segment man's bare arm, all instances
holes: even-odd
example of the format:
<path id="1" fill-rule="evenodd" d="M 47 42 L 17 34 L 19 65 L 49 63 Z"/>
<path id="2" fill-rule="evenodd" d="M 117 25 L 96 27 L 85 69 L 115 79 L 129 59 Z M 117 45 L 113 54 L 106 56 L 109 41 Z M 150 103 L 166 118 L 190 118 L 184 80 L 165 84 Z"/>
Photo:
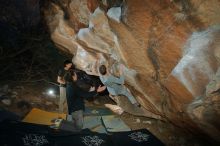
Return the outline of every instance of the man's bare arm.
<path id="1" fill-rule="evenodd" d="M 61 84 L 65 84 L 65 82 L 63 78 L 59 76 L 57 78 L 57 82 Z"/>
<path id="2" fill-rule="evenodd" d="M 74 71 L 74 75 L 72 75 L 72 77 L 73 81 L 77 81 L 78 77 L 77 79 L 77 75 Z"/>

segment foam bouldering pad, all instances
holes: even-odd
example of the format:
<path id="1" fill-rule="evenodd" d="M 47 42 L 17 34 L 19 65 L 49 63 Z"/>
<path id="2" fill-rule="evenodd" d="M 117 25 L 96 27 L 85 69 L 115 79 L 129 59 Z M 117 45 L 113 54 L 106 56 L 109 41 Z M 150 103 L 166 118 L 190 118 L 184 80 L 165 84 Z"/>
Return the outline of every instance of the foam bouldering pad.
<path id="1" fill-rule="evenodd" d="M 84 113 L 85 116 L 100 116 L 113 115 L 114 113 L 110 110 L 107 108 L 97 107 L 91 106 L 93 107 L 89 107 L 89 106 L 85 108 Z"/>
<path id="2" fill-rule="evenodd" d="M 92 132 L 85 134 L 86 133 L 81 133 L 77 135 L 72 136 L 68 136 L 56 138 L 55 144 L 57 145 L 55 146 L 74 146 L 72 145 L 79 146 L 114 146 L 111 139 L 108 135 L 104 134 L 97 133 L 93 132 Z"/>
<path id="3" fill-rule="evenodd" d="M 107 132 L 117 132 L 126 131 L 130 131 L 131 129 L 122 121 L 124 120 L 122 120 L 118 117 L 114 115 L 110 115 L 112 116 L 102 116 L 102 119 L 104 126 L 105 127 Z"/>
<path id="4" fill-rule="evenodd" d="M 106 134 L 102 134 L 85 129 L 80 132 L 72 132 L 60 130 L 55 130 L 48 127 L 50 126 L 14 121 L 4 121 L 0 123 L 0 145 L 15 146 L 25 146 L 23 145 L 32 146 L 74 146 L 72 145 L 81 146 L 164 146 L 164 144 L 152 134 L 148 131 L 146 129 L 142 129 L 133 131 L 125 132 L 116 132 L 109 134 L 111 135 Z"/>
<path id="5" fill-rule="evenodd" d="M 37 125 L 29 123 L 25 123 L 16 121 L 4 121 L 0 123 L 0 145 L 14 146 L 14 145 L 18 146 L 31 145 L 29 146 L 45 145 L 43 146 L 50 145 L 50 144 L 48 140 L 48 136 L 47 135 L 49 130 L 48 126 L 44 125 Z"/>
<path id="6" fill-rule="evenodd" d="M 102 116 L 84 116 L 83 130 L 84 129 L 89 129 L 94 132 L 103 133 L 107 133 L 107 132 L 102 122 L 101 117 Z"/>
<path id="7" fill-rule="evenodd" d="M 112 142 L 109 136 L 105 134 L 100 134 L 95 132 L 91 132 L 91 131 L 87 129 L 83 130 L 80 132 L 72 132 L 60 130 L 55 130 L 48 127 L 50 126 L 36 124 L 28 123 L 13 121 L 9 121 L 7 122 L 5 121 L 0 123 L 0 145 L 15 146 L 25 146 L 23 145 L 32 146 L 74 146 L 72 145 L 81 146 L 112 146 Z"/>
<path id="8" fill-rule="evenodd" d="M 21 120 L 21 117 L 20 117 L 14 113 L 11 112 L 3 109 L 0 109 L 0 122 L 6 120 Z"/>
<path id="9" fill-rule="evenodd" d="M 24 122 L 31 123 L 46 125 L 50 125 L 52 124 L 51 120 L 58 118 L 66 119 L 66 114 L 63 114 L 51 112 L 45 111 L 37 108 L 33 108 L 22 121 Z"/>
<path id="10" fill-rule="evenodd" d="M 161 141 L 150 132 L 148 130 L 144 129 L 139 129 L 141 130 L 137 130 L 126 132 L 116 132 L 112 133 L 111 138 L 113 140 L 113 144 L 115 145 L 122 146 L 165 146 Z"/>

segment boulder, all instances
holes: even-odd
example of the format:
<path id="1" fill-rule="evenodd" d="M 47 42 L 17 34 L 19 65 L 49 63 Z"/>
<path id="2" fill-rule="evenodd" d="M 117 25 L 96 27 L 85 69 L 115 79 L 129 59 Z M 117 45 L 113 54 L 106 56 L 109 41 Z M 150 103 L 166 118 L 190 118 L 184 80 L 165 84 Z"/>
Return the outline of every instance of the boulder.
<path id="1" fill-rule="evenodd" d="M 219 140 L 219 129 L 217 128 L 218 111 L 219 111 L 217 102 L 219 98 L 218 72 L 220 57 L 220 31 L 219 27 L 214 25 L 219 24 L 220 2 L 215 0 L 201 2 L 197 0 L 181 1 L 159 0 L 109 1 L 75 0 L 71 0 L 62 4 L 66 4 L 66 11 L 63 10 L 61 4 L 50 3 L 50 9 L 44 9 L 46 23 L 50 29 L 52 39 L 59 48 L 73 55 L 73 61 L 77 68 L 84 70 L 87 74 L 98 76 L 98 68 L 100 64 L 105 64 L 110 72 L 114 75 L 118 76 L 119 65 L 125 66 L 125 84 L 141 105 L 141 108 L 135 108 L 122 96 L 116 96 L 115 101 L 120 108 L 124 111 L 134 115 L 149 117 L 162 120 L 168 120 L 198 136 L 198 133 L 205 136 L 209 135 L 216 140 Z M 70 19 L 65 19 L 65 13 L 68 13 Z M 210 112 L 211 116 L 207 116 Z"/>
<path id="2" fill-rule="evenodd" d="M 110 8 L 107 13 L 108 17 L 118 22 L 119 24 L 121 21 L 121 7 L 112 7 L 114 8 Z"/>

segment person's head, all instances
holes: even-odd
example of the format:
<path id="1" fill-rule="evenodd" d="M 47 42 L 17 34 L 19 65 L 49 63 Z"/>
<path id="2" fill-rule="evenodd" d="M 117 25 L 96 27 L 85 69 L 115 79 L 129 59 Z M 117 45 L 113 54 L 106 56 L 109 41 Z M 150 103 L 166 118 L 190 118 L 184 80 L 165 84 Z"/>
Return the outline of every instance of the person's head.
<path id="1" fill-rule="evenodd" d="M 69 60 L 65 60 L 64 63 L 64 68 L 70 69 L 72 66 L 73 65 L 71 61 Z"/>
<path id="2" fill-rule="evenodd" d="M 99 71 L 101 75 L 106 75 L 107 71 L 106 66 L 105 65 L 101 65 L 99 68 Z"/>

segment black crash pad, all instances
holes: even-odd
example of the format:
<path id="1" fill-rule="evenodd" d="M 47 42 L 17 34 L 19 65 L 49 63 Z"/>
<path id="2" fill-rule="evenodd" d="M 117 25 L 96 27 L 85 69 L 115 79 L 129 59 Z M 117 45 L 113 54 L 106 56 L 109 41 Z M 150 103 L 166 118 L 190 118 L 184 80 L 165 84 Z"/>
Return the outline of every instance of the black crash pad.
<path id="1" fill-rule="evenodd" d="M 154 136 L 148 131 L 144 129 L 140 130 L 125 132 L 116 132 L 109 134 L 111 135 L 106 134 L 102 134 L 90 131 L 89 129 L 82 130 L 81 132 L 72 132 L 52 129 L 45 125 L 41 125 L 14 121 L 4 121 L 0 123 L 0 145 L 15 146 L 24 146 L 22 145 L 31 146 L 74 146 L 72 145 L 81 146 L 137 146 L 163 146 L 163 144 Z"/>
<path id="2" fill-rule="evenodd" d="M 111 146 L 113 145 L 111 140 L 109 136 L 105 134 L 95 133 L 97 132 L 92 132 L 88 129 L 85 129 L 80 132 L 73 132 L 61 130 L 57 130 L 49 128 L 49 126 L 43 125 L 34 124 L 15 121 L 5 121 L 0 123 L 0 145 L 15 146 L 25 146 L 23 145 L 30 146 L 74 146 L 72 145 L 81 146 Z"/>
<path id="3" fill-rule="evenodd" d="M 139 129 L 141 130 L 137 130 L 125 132 L 116 132 L 112 133 L 111 138 L 113 140 L 113 144 L 119 146 L 164 146 L 164 144 L 157 138 L 151 133 L 148 130 L 144 129 Z"/>
<path id="4" fill-rule="evenodd" d="M 6 120 L 18 120 L 18 121 L 22 119 L 17 115 L 16 114 L 6 110 L 2 109 L 0 109 L 0 122 Z"/>

